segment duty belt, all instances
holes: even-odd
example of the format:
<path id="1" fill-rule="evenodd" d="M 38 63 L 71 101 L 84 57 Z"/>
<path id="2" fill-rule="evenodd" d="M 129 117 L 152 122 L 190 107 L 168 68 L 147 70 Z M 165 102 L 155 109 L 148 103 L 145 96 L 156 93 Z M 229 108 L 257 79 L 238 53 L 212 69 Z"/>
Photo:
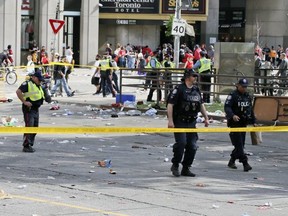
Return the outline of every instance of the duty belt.
<path id="1" fill-rule="evenodd" d="M 182 115 L 178 116 L 178 119 L 183 122 L 188 123 L 194 122 L 196 119 L 196 117 L 194 116 L 180 116 Z"/>

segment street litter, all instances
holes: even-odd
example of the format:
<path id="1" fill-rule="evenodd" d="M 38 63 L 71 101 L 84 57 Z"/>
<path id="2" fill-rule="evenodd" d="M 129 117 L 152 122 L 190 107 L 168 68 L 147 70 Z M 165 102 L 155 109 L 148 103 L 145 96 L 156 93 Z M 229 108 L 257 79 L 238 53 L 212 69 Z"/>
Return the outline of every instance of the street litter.
<path id="1" fill-rule="evenodd" d="M 197 183 L 196 186 L 199 187 L 206 187 L 206 185 L 202 183 Z"/>
<path id="2" fill-rule="evenodd" d="M 0 199 L 4 199 L 9 196 L 2 190 L 0 190 Z"/>
<path id="3" fill-rule="evenodd" d="M 141 116 L 142 112 L 141 114 L 141 111 L 137 110 L 130 110 L 128 111 L 127 111 L 126 115 L 131 116 Z"/>
<path id="4" fill-rule="evenodd" d="M 108 159 L 105 160 L 99 161 L 98 160 L 98 164 L 100 167 L 104 167 L 111 168 L 112 164 L 112 161 Z"/>
<path id="5" fill-rule="evenodd" d="M 136 148 L 147 149 L 147 147 L 137 146 L 138 145 L 133 145 L 132 148 Z"/>
<path id="6" fill-rule="evenodd" d="M 82 151 L 87 150 L 90 148 L 82 147 L 81 150 L 84 150 Z"/>
<path id="7" fill-rule="evenodd" d="M 2 124 L 6 127 L 11 127 L 16 126 L 17 121 L 18 123 L 17 119 L 13 118 L 10 116 L 6 117 L 2 117 L 1 121 L 2 119 Z"/>
<path id="8" fill-rule="evenodd" d="M 153 108 L 151 108 L 145 112 L 145 115 L 151 116 L 155 116 L 157 114 L 157 110 Z"/>
<path id="9" fill-rule="evenodd" d="M 48 176 L 47 179 L 51 180 L 55 180 L 55 178 L 51 176 Z"/>
<path id="10" fill-rule="evenodd" d="M 124 107 L 136 108 L 136 104 L 137 106 L 136 102 L 130 101 L 125 101 L 123 104 Z"/>
<path id="11" fill-rule="evenodd" d="M 164 161 L 165 162 L 169 162 L 169 158 L 165 158 Z"/>
<path id="12" fill-rule="evenodd" d="M 115 171 L 111 169 L 109 171 L 110 174 L 116 174 L 116 171 Z"/>
<path id="13" fill-rule="evenodd" d="M 213 209 L 217 209 L 221 206 L 214 204 L 213 204 L 212 207 Z"/>
<path id="14" fill-rule="evenodd" d="M 90 170 L 89 173 L 94 173 L 96 171 Z"/>
<path id="15" fill-rule="evenodd" d="M 58 143 L 63 144 L 71 142 L 68 140 L 62 140 L 64 141 L 58 141 Z"/>
<path id="16" fill-rule="evenodd" d="M 53 105 L 53 106 L 48 109 L 51 110 L 59 110 L 60 108 L 60 106 L 58 105 Z"/>
<path id="17" fill-rule="evenodd" d="M 27 187 L 27 185 L 20 185 L 16 188 L 21 189 L 23 189 Z"/>

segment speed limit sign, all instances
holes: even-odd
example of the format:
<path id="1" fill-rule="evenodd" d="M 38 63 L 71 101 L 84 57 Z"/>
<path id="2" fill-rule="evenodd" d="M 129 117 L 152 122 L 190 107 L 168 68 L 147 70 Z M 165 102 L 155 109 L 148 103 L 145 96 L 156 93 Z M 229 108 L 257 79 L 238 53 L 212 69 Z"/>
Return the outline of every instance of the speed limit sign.
<path id="1" fill-rule="evenodd" d="M 185 22 L 184 20 L 174 19 L 173 18 L 173 22 L 171 34 L 175 36 L 184 36 L 185 34 Z"/>

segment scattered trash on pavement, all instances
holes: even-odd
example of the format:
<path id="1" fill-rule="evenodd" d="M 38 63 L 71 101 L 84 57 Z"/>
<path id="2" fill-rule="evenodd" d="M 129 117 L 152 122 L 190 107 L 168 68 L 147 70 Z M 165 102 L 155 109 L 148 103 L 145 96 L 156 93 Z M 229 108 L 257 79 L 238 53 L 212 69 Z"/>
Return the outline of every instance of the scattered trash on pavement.
<path id="1" fill-rule="evenodd" d="M 137 110 L 128 110 L 126 113 L 126 115 L 131 116 L 141 116 L 142 112 L 141 114 L 141 111 Z"/>
<path id="2" fill-rule="evenodd" d="M 51 176 L 48 176 L 47 179 L 51 180 L 55 180 L 55 178 Z"/>
<path id="3" fill-rule="evenodd" d="M 145 112 L 145 115 L 150 116 L 155 116 L 157 114 L 157 110 L 153 108 L 151 108 Z"/>
<path id="4" fill-rule="evenodd" d="M 111 169 L 109 171 L 110 174 L 116 174 L 116 171 L 115 171 Z"/>
<path id="5" fill-rule="evenodd" d="M 98 164 L 100 167 L 104 167 L 111 168 L 112 166 L 112 161 L 108 159 L 105 160 L 99 161 L 98 160 Z"/>
<path id="6" fill-rule="evenodd" d="M 60 108 L 60 106 L 58 105 L 54 105 L 50 107 L 49 110 L 59 110 Z"/>
<path id="7" fill-rule="evenodd" d="M 213 204 L 212 207 L 213 209 L 217 209 L 221 206 L 214 204 Z"/>
<path id="8" fill-rule="evenodd" d="M 6 127 L 13 127 L 17 125 L 15 124 L 19 121 L 17 119 L 13 118 L 10 116 L 4 116 L 6 117 L 2 117 L 1 122 L 2 120 L 2 124 Z"/>
<path id="9" fill-rule="evenodd" d="M 26 185 L 20 185 L 16 188 L 20 189 L 24 189 L 28 186 Z"/>

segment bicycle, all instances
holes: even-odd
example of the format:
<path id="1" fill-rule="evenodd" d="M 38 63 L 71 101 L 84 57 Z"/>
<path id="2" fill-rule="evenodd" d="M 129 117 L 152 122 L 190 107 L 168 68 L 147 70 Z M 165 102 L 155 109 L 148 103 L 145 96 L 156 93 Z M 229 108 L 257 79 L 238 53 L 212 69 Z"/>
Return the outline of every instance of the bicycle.
<path id="1" fill-rule="evenodd" d="M 0 77 L 3 78 L 5 77 L 5 80 L 7 84 L 12 85 L 16 83 L 18 78 L 14 67 L 12 66 L 5 66 L 1 68 L 0 69 Z"/>

